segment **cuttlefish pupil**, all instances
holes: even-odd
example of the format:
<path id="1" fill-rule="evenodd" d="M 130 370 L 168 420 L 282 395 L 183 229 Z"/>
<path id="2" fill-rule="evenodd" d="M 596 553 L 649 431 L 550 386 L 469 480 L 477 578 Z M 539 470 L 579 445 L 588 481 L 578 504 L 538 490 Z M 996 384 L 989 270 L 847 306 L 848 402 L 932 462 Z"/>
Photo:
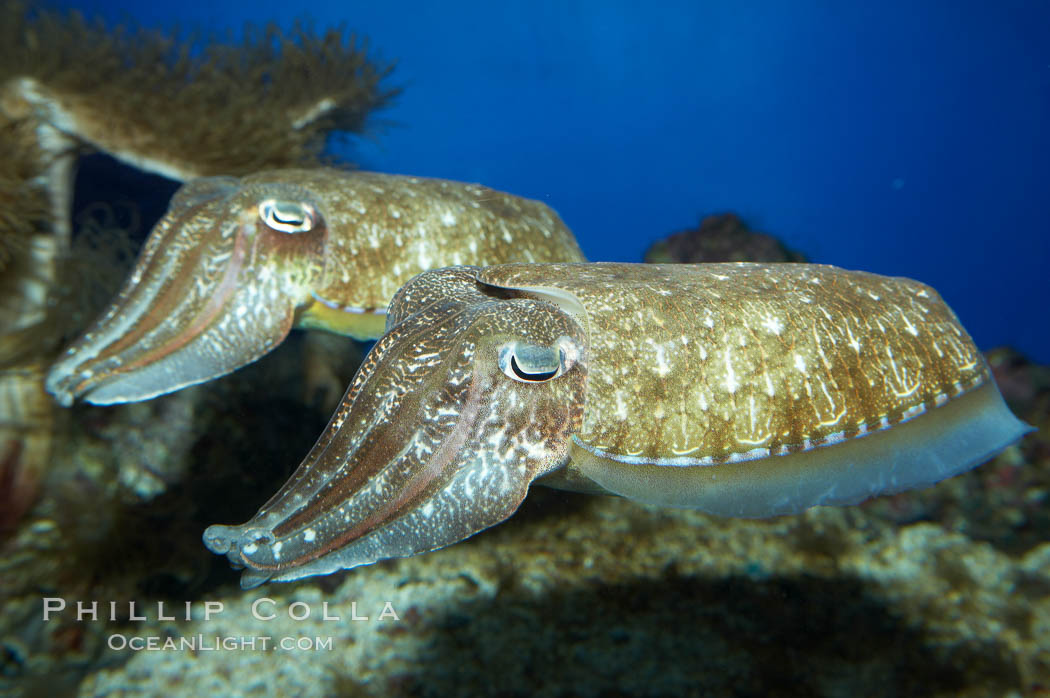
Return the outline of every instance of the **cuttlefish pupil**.
<path id="1" fill-rule="evenodd" d="M 545 382 L 561 375 L 574 365 L 579 350 L 569 337 L 561 337 L 555 347 L 545 347 L 518 341 L 510 342 L 499 349 L 497 364 L 507 377 L 522 382 Z M 570 347 L 570 354 L 566 353 L 566 346 Z"/>
<path id="2" fill-rule="evenodd" d="M 983 463 L 1030 431 L 1005 405 L 977 348 L 933 289 L 913 281 L 813 265 L 712 264 L 708 265 L 514 264 L 488 267 L 453 267 L 420 274 L 401 289 L 388 307 L 388 330 L 367 356 L 332 420 L 294 475 L 251 521 L 238 526 L 214 525 L 204 533 L 205 545 L 244 569 L 242 587 L 300 578 L 439 549 L 504 520 L 516 510 L 532 482 L 573 490 L 618 495 L 648 504 L 688 507 L 723 516 L 763 517 L 794 513 L 815 505 L 853 504 L 872 496 L 930 485 Z"/>
<path id="3" fill-rule="evenodd" d="M 259 205 L 259 215 L 263 222 L 271 229 L 286 233 L 298 233 L 312 230 L 316 225 L 318 215 L 315 208 L 308 204 L 297 202 L 272 199 L 263 200 Z"/>

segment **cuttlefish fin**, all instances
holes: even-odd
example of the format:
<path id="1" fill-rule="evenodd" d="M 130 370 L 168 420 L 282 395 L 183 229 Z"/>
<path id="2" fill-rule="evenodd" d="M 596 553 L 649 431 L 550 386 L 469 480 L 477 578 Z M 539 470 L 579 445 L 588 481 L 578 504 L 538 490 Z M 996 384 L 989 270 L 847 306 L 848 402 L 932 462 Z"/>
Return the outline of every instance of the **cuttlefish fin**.
<path id="1" fill-rule="evenodd" d="M 834 445 L 780 456 L 736 463 L 731 467 L 683 467 L 671 465 L 630 463 L 573 440 L 572 462 L 587 477 L 607 491 L 651 505 L 696 508 L 712 515 L 740 517 L 766 517 L 797 513 L 816 505 L 853 505 L 872 497 L 925 487 L 974 468 L 1035 429 L 1013 416 L 994 383 L 989 382 L 917 418 Z"/>
<path id="2" fill-rule="evenodd" d="M 364 341 L 375 339 L 383 334 L 387 320 L 386 309 L 367 309 L 344 306 L 321 297 L 316 292 L 312 292 L 310 303 L 298 313 L 295 326 L 302 329 L 317 329 L 348 336 Z"/>

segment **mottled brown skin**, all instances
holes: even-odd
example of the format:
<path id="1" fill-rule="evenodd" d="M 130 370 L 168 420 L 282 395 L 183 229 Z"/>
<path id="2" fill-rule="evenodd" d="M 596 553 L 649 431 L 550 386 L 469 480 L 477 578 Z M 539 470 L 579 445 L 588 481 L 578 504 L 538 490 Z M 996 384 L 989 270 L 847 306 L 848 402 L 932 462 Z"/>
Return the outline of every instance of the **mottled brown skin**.
<path id="1" fill-rule="evenodd" d="M 401 285 L 421 271 L 448 265 L 583 260 L 573 235 L 546 205 L 472 184 L 374 173 L 316 169 L 261 172 L 244 178 L 216 177 L 192 180 L 177 192 L 164 218 L 154 227 L 127 285 L 104 315 L 69 347 L 52 369 L 46 386 L 60 403 L 69 404 L 78 396 L 99 404 L 142 400 L 222 375 L 259 358 L 281 342 L 293 326 L 325 329 L 365 339 L 382 335 L 387 304 Z"/>
<path id="2" fill-rule="evenodd" d="M 421 274 L 399 291 L 389 309 L 389 331 L 369 354 L 325 432 L 290 481 L 246 525 L 209 527 L 205 545 L 246 569 L 242 585 L 304 577 L 443 547 L 504 519 L 516 509 L 534 478 L 545 484 L 733 515 L 760 516 L 797 511 L 816 504 L 855 502 L 874 494 L 927 484 L 977 465 L 1027 431 L 1005 408 L 983 361 L 954 315 L 932 289 L 916 282 L 815 265 L 714 264 L 710 265 L 514 264 L 484 268 L 458 267 Z"/>
<path id="3" fill-rule="evenodd" d="M 950 309 L 932 288 L 914 281 L 815 265 L 726 264 L 675 266 L 652 265 L 508 266 L 478 272 L 482 282 L 505 287 L 542 287 L 557 279 L 557 287 L 572 294 L 585 308 L 589 324 L 587 416 L 576 439 L 596 450 L 648 460 L 688 459 L 707 464 L 741 459 L 757 449 L 774 453 L 856 436 L 861 429 L 878 430 L 884 418 L 892 425 L 920 407 L 930 408 L 989 379 L 987 366 Z"/>

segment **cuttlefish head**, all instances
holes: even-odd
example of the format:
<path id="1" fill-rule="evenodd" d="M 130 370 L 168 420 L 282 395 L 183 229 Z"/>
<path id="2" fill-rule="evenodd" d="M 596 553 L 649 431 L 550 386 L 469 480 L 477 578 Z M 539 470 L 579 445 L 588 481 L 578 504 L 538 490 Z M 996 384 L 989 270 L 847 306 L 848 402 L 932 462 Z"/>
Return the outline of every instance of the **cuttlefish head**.
<path id="1" fill-rule="evenodd" d="M 323 435 L 288 482 L 249 522 L 239 526 L 211 525 L 204 534 L 205 546 L 246 570 L 240 583 L 247 589 L 271 579 L 285 581 L 437 549 L 461 540 L 512 515 L 524 497 L 531 481 L 566 462 L 570 437 L 580 426 L 584 407 L 586 335 L 571 313 L 541 299 L 504 297 L 478 282 L 473 268 L 459 267 L 424 273 L 405 286 L 391 302 L 387 332 L 370 351 Z"/>
<path id="2" fill-rule="evenodd" d="M 297 309 L 309 301 L 309 287 L 320 274 L 327 229 L 319 207 L 309 193 L 284 183 L 244 186 L 232 177 L 211 177 L 190 181 L 177 192 L 165 216 L 153 229 L 127 283 L 111 305 L 87 331 L 72 343 L 51 369 L 45 386 L 57 401 L 68 406 L 79 395 L 91 403 L 106 404 L 142 400 L 220 376 L 259 358 L 284 338 L 292 327 Z"/>

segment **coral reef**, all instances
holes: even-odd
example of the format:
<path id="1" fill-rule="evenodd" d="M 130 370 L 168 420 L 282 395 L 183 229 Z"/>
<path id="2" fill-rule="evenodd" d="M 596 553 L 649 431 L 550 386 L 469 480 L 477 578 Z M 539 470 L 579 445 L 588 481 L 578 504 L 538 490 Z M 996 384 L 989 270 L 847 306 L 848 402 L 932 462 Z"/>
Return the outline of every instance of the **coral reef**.
<path id="1" fill-rule="evenodd" d="M 807 262 L 805 255 L 789 249 L 774 237 L 764 233 L 753 231 L 733 212 L 704 217 L 697 228 L 675 233 L 653 244 L 645 254 L 645 261 L 649 263 L 690 263 L 713 262 Z"/>
<path id="2" fill-rule="evenodd" d="M 247 28 L 242 42 L 219 41 L 212 37 L 180 39 L 177 35 L 133 27 L 108 28 L 100 22 L 88 22 L 80 15 L 28 9 L 16 1 L 0 8 L 0 111 L 12 119 L 29 118 L 48 124 L 77 146 L 104 151 L 139 168 L 179 179 L 211 174 L 243 174 L 263 168 L 311 164 L 319 159 L 325 136 L 334 131 L 362 131 L 369 113 L 389 103 L 399 90 L 380 86 L 393 67 L 368 59 L 364 43 L 336 28 L 318 35 L 301 23 L 287 33 L 273 25 Z"/>

